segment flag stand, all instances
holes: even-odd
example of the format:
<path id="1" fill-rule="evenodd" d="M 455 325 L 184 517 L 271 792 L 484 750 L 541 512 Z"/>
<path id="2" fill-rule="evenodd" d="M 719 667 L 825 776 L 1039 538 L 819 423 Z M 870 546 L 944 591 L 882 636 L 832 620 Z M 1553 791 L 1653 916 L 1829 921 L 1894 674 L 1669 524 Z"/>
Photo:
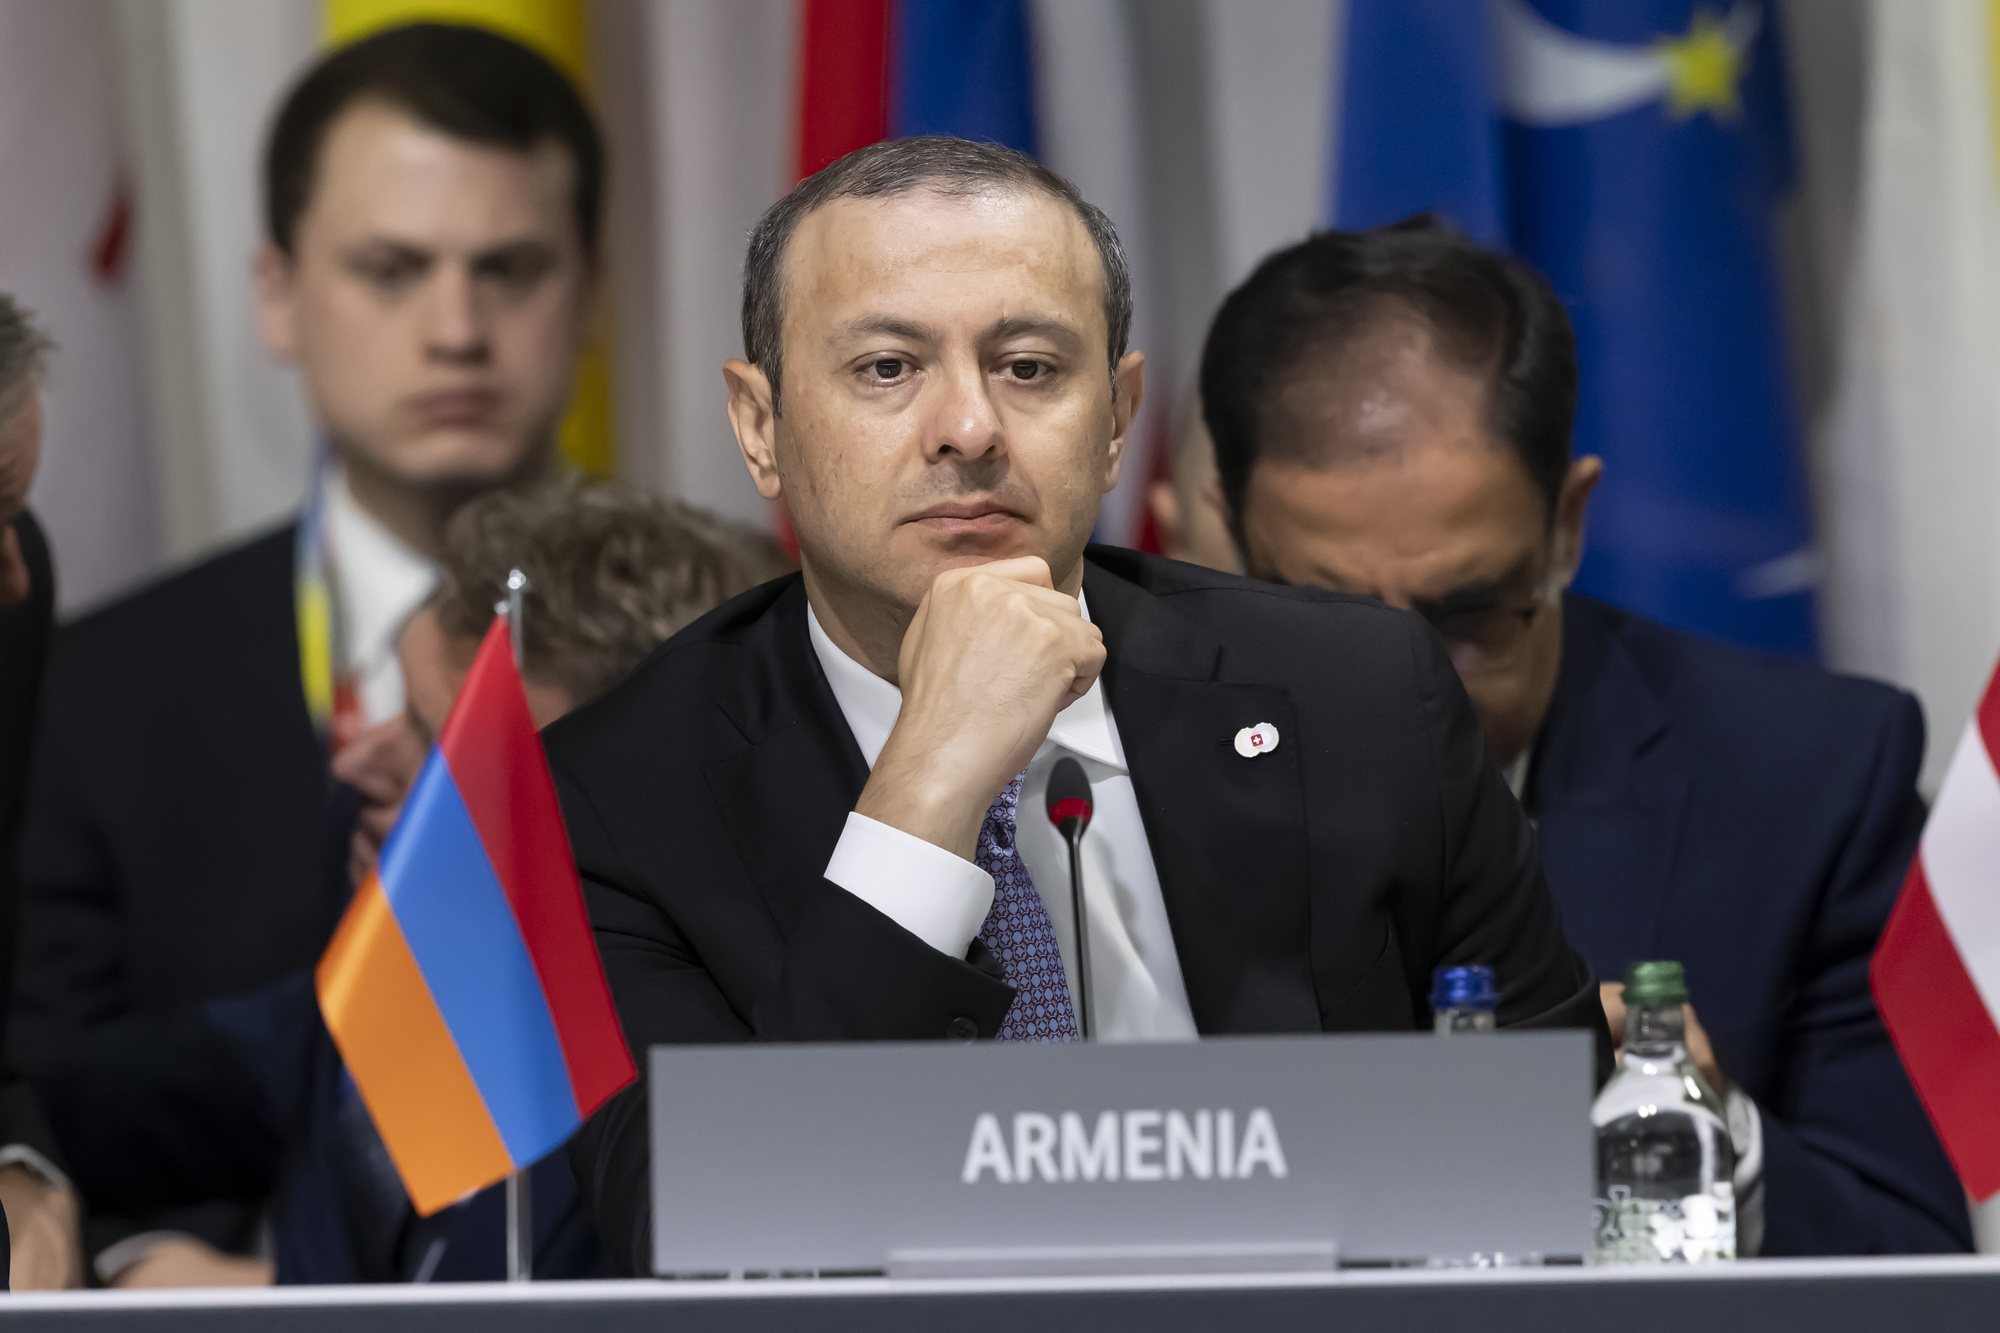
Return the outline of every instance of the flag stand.
<path id="1" fill-rule="evenodd" d="M 533 1240 L 532 1229 L 531 1185 L 527 1171 L 518 1171 L 508 1177 L 505 1184 L 506 1228 L 506 1269 L 508 1282 L 526 1282 L 531 1280 Z"/>
<path id="2" fill-rule="evenodd" d="M 533 1245 L 531 1188 L 527 1171 L 521 1170 L 510 1175 L 505 1183 L 506 1239 L 506 1272 L 508 1282 L 527 1282 L 531 1280 Z M 525 671 L 524 654 L 523 603 L 529 582 L 520 569 L 512 569 L 507 578 L 507 600 L 499 609 L 508 615 L 511 649 L 517 671 Z"/>

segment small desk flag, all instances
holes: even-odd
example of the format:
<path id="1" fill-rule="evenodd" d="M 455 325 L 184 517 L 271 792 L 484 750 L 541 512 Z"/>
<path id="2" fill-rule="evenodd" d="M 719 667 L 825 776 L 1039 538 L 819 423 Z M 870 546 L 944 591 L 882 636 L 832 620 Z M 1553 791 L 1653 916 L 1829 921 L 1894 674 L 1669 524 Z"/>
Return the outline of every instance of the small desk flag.
<path id="1" fill-rule="evenodd" d="M 427 1215 L 529 1166 L 561 1145 L 591 1112 L 636 1077 L 590 928 L 554 788 L 510 650 L 508 620 L 497 617 L 376 866 L 359 889 L 317 970 L 318 997 L 329 1030 L 419 1213 Z"/>

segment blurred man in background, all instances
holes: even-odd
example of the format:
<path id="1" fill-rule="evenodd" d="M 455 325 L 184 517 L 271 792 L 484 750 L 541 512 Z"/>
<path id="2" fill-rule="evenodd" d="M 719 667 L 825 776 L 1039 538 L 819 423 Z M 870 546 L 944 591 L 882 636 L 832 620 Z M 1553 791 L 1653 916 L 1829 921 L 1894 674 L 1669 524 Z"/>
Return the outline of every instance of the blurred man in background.
<path id="1" fill-rule="evenodd" d="M 1200 381 L 1224 498 L 1249 573 L 1271 580 L 1372 595 L 1425 616 L 1443 639 L 1481 715 L 1493 753 L 1540 830 L 1544 864 L 1570 936 L 1604 979 L 1647 957 L 1682 959 L 1691 984 L 1690 1051 L 1729 1102 L 1747 1251 L 1798 1254 L 1955 1250 L 1971 1245 L 1964 1199 L 1881 1026 L 1867 984 L 1868 959 L 1914 850 L 1925 809 L 1915 787 L 1924 735 L 1914 699 L 1882 686 L 1708 643 L 1566 592 L 1581 557 L 1586 508 L 1605 463 L 1571 455 L 1577 372 L 1572 329 L 1558 299 L 1535 272 L 1424 218 L 1371 232 L 1322 234 L 1272 256 L 1226 300 L 1208 336 Z M 1610 983 L 1603 998 L 1615 1032 L 1623 1032 L 1621 989 Z"/>
<path id="2" fill-rule="evenodd" d="M 17 303 L 0 292 L 0 1014 L 4 1014 L 14 960 L 16 872 L 22 804 L 43 665 L 53 625 L 54 581 L 48 546 L 26 503 L 42 447 L 41 376 L 50 345 Z M 0 1275 L 16 1290 L 48 1290 L 76 1285 L 81 1276 L 78 1199 L 54 1161 L 57 1149 L 33 1091 L 8 1065 L 0 1065 L 0 1207 L 6 1215 L 0 1245 L 11 1239 L 11 1259 L 0 1249 Z"/>
<path id="3" fill-rule="evenodd" d="M 251 1247 L 267 1181 L 235 1178 L 195 1212 L 109 1216 L 96 1204 L 150 1169 L 137 1147 L 103 1128 L 126 1106 L 216 1105 L 216 1086 L 254 1087 L 258 1070 L 208 1066 L 175 1053 L 199 1038 L 194 1008 L 310 965 L 342 910 L 344 877 L 327 872 L 328 848 L 345 846 L 352 811 L 328 796 L 327 759 L 366 727 L 401 715 L 405 700 L 394 635 L 432 589 L 442 532 L 468 497 L 545 477 L 590 315 L 605 171 L 599 132 L 575 89 L 540 55 L 483 30 L 426 24 L 384 32 L 322 59 L 294 88 L 277 115 L 263 163 L 267 242 L 256 261 L 262 334 L 274 353 L 297 367 L 326 451 L 310 500 L 297 519 L 67 628 L 54 647 L 24 850 L 25 932 L 13 1035 L 95 1216 L 91 1244 L 99 1278 L 124 1284 L 255 1281 L 257 1265 L 232 1256 Z M 258 1133 L 249 1116 L 204 1141 Z"/>

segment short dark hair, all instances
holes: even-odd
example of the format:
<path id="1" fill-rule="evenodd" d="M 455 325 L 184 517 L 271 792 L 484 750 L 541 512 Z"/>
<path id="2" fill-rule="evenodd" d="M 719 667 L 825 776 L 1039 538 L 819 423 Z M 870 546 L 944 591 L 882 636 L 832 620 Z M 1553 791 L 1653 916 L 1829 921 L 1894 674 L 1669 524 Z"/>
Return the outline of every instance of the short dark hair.
<path id="1" fill-rule="evenodd" d="M 654 498 L 611 483 L 568 483 L 489 493 L 466 503 L 446 526 L 434 605 L 441 630 L 456 637 L 476 637 L 487 631 L 497 604 L 506 600 L 508 572 L 519 568 L 529 581 L 522 618 L 525 668 L 529 675 L 563 686 L 575 704 L 589 701 L 632 670 L 654 647 L 718 604 L 794 567 L 782 547 L 770 536 L 681 503 Z"/>
<path id="2" fill-rule="evenodd" d="M 605 177 L 605 152 L 598 124 L 575 86 L 550 60 L 516 41 L 482 28 L 448 23 L 416 23 L 383 30 L 324 56 L 293 87 L 275 117 L 263 155 L 265 223 L 269 241 L 286 254 L 293 253 L 297 223 L 308 206 L 324 141 L 333 124 L 352 106 L 365 101 L 381 102 L 444 134 L 475 143 L 525 152 L 549 140 L 567 150 L 575 171 L 573 205 L 584 254 L 594 260 L 598 252 Z"/>
<path id="3" fill-rule="evenodd" d="M 40 381 L 52 344 L 40 330 L 26 309 L 4 292 L 0 292 L 0 419 L 10 415 L 20 404 L 31 387 Z"/>
<path id="4" fill-rule="evenodd" d="M 1485 416 L 1492 434 L 1518 453 L 1552 513 L 1570 462 L 1577 387 L 1575 340 L 1566 311 L 1545 278 L 1517 258 L 1478 245 L 1428 213 L 1370 231 L 1325 231 L 1270 256 L 1224 302 L 1211 326 L 1202 355 L 1200 381 L 1203 408 L 1215 446 L 1220 483 L 1238 536 L 1249 475 L 1260 457 L 1280 457 L 1308 464 L 1332 460 L 1339 445 L 1317 439 L 1277 439 L 1271 421 L 1280 393 L 1312 355 L 1338 355 L 1383 332 L 1390 320 L 1415 318 L 1425 326 L 1435 354 L 1447 364 L 1486 376 L 1489 387 Z"/>
<path id="5" fill-rule="evenodd" d="M 1008 190 L 1040 192 L 1065 204 L 1078 216 L 1096 249 L 1102 268 L 1109 362 L 1113 374 L 1126 351 L 1132 316 L 1131 277 L 1123 246 L 1107 214 L 1084 198 L 1073 183 L 1021 152 L 992 143 L 980 143 L 949 136 L 922 136 L 880 141 L 844 156 L 806 179 L 765 211 L 751 231 L 745 264 L 741 321 L 746 359 L 764 371 L 771 385 L 775 412 L 780 394 L 782 318 L 785 298 L 783 264 L 790 239 L 805 216 L 835 200 L 895 197 L 923 189 L 952 199 Z"/>

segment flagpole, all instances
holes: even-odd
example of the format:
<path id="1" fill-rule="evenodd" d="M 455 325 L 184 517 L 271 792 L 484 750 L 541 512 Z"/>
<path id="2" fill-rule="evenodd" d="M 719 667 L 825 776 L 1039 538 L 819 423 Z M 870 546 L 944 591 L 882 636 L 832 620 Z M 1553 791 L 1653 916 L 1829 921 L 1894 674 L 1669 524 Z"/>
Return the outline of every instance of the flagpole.
<path id="1" fill-rule="evenodd" d="M 511 1282 L 531 1281 L 533 1239 L 530 1181 L 526 1171 L 516 1171 L 505 1181 L 507 1279 Z M 511 649 L 517 671 L 524 671 L 523 602 L 530 583 L 521 569 L 511 569 L 507 579 L 507 600 L 496 610 L 504 610 L 508 617 Z"/>

